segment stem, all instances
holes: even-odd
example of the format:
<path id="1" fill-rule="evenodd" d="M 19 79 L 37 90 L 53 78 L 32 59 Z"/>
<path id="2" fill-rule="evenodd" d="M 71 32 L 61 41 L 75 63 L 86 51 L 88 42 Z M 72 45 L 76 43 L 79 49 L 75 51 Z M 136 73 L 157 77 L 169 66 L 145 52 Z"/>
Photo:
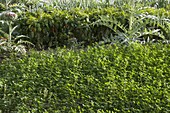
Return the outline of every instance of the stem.
<path id="1" fill-rule="evenodd" d="M 134 12 L 135 6 L 134 7 L 135 3 L 134 5 L 134 0 L 131 0 L 130 3 L 131 7 L 132 5 L 130 12 L 129 27 L 129 30 L 132 30 L 133 20 L 134 16 Z"/>
<path id="2" fill-rule="evenodd" d="M 10 20 L 9 25 L 9 35 L 8 39 L 9 37 L 8 42 L 8 47 L 11 47 L 11 43 L 12 35 L 12 22 Z"/>
<path id="3" fill-rule="evenodd" d="M 5 5 L 6 9 L 8 9 L 8 5 L 7 0 L 5 0 Z"/>
<path id="4" fill-rule="evenodd" d="M 131 13 L 129 21 L 129 31 L 132 30 L 133 19 L 133 15 Z"/>

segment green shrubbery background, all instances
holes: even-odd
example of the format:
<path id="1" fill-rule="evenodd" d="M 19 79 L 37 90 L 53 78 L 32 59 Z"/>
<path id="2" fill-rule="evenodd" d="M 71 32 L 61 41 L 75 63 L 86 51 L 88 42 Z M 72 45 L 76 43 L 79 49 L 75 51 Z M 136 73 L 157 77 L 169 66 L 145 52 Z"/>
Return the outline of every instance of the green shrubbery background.
<path id="1" fill-rule="evenodd" d="M 138 1 L 129 1 L 123 0 L 119 2 L 117 1 L 113 4 L 92 2 L 87 7 L 88 2 L 87 0 L 87 4 L 75 1 L 72 3 L 68 2 L 64 3 L 55 2 L 50 4 L 46 3 L 42 3 L 37 0 L 33 2 L 23 1 L 23 2 L 15 4 L 16 0 L 8 4 L 0 4 L 0 20 L 5 21 L 2 15 L 6 12 L 11 11 L 18 15 L 17 19 L 12 20 L 12 27 L 18 26 L 16 27 L 18 28 L 11 33 L 13 39 L 20 34 L 27 35 L 30 39 L 21 37 L 22 40 L 26 40 L 34 44 L 33 48 L 40 50 L 51 48 L 61 47 L 66 46 L 68 47 L 73 46 L 76 44 L 80 46 L 86 46 L 91 45 L 96 42 L 104 41 L 106 43 L 110 43 L 114 40 L 121 40 L 125 41 L 125 40 L 146 41 L 148 38 L 151 42 L 154 38 L 154 40 L 170 40 L 170 29 L 169 6 L 168 2 L 164 3 L 167 5 L 163 6 L 160 1 L 160 3 L 149 3 L 149 4 Z M 9 33 L 8 25 L 2 24 L 5 22 L 1 22 L 0 25 L 3 26 L 0 30 L 0 38 L 8 40 L 7 34 Z M 32 47 L 28 46 L 30 44 L 26 44 L 23 46 L 27 46 L 28 49 Z M 18 40 L 13 42 L 17 43 Z M 83 4 L 86 6 L 84 8 Z"/>
<path id="2" fill-rule="evenodd" d="M 33 51 L 28 55 L 24 56 L 20 59 L 14 57 L 11 59 L 4 61 L 0 65 L 0 71 L 1 75 L 0 84 L 0 106 L 1 112 L 46 112 L 57 112 L 61 113 L 72 112 L 100 113 L 109 112 L 118 112 L 123 113 L 132 112 L 139 113 L 143 112 L 154 113 L 168 113 L 170 109 L 170 70 L 169 66 L 170 62 L 170 45 L 166 44 L 149 44 L 143 45 L 134 43 L 128 46 L 123 46 L 118 44 L 110 45 L 89 47 L 84 50 L 81 49 L 77 51 L 57 48 L 57 50 L 38 52 Z"/>
<path id="3" fill-rule="evenodd" d="M 23 34 L 26 34 L 31 37 L 31 41 L 35 44 L 37 48 L 43 49 L 49 47 L 54 47 L 59 46 L 68 45 L 70 39 L 76 38 L 77 42 L 82 42 L 86 45 L 88 45 L 98 41 L 106 34 L 106 29 L 108 29 L 107 27 L 103 26 L 94 26 L 93 23 L 98 20 L 100 16 L 105 15 L 121 19 L 123 23 L 125 17 L 129 14 L 125 14 L 125 12 L 119 10 L 121 9 L 111 7 L 109 8 L 105 8 L 99 9 L 93 8 L 95 9 L 88 8 L 90 9 L 73 8 L 70 10 L 60 10 L 56 8 L 47 9 L 41 10 L 39 10 L 35 12 L 27 12 L 24 16 L 19 22 L 20 25 L 20 29 Z M 111 30 L 110 33 L 112 32 Z"/>
<path id="4" fill-rule="evenodd" d="M 120 8 L 118 7 L 112 7 L 114 6 L 103 8 L 88 8 L 84 9 L 80 8 L 73 8 L 69 10 L 65 10 L 54 8 L 47 7 L 41 9 L 37 9 L 37 11 L 29 12 L 23 12 L 20 16 L 20 20 L 18 20 L 16 24 L 20 24 L 19 31 L 21 34 L 25 34 L 31 38 L 30 41 L 35 44 L 36 49 L 47 49 L 48 47 L 53 48 L 60 46 L 60 47 L 66 45 L 68 47 L 72 39 L 76 39 L 76 43 L 80 43 L 85 46 L 90 45 L 95 42 L 104 41 L 102 40 L 106 38 L 110 38 L 111 33 L 114 37 L 119 32 L 126 33 L 124 29 L 129 30 L 130 21 L 137 24 L 132 26 L 140 26 L 139 29 L 142 25 L 142 32 L 140 29 L 137 34 L 141 33 L 141 38 L 143 38 L 142 34 L 150 34 L 148 37 L 152 39 L 157 37 L 152 36 L 154 31 L 149 31 L 151 29 L 160 29 L 160 34 L 164 35 L 166 40 L 169 40 L 169 24 L 163 21 L 170 18 L 169 17 L 170 14 L 168 9 L 163 8 L 157 9 L 151 7 L 140 9 L 134 8 L 133 10 L 132 6 L 128 5 Z M 141 18 L 146 18 L 144 23 L 136 22 L 140 20 L 138 18 L 143 19 Z M 118 26 L 117 31 L 111 30 L 116 26 Z M 131 33 L 135 33 L 137 29 L 134 29 Z M 133 20 L 130 20 L 131 16 L 133 16 Z M 114 25 L 117 21 L 119 25 Z M 147 31 L 148 30 L 148 33 L 144 33 Z M 126 36 L 130 39 L 131 37 Z M 104 17 L 104 19 L 101 18 Z"/>

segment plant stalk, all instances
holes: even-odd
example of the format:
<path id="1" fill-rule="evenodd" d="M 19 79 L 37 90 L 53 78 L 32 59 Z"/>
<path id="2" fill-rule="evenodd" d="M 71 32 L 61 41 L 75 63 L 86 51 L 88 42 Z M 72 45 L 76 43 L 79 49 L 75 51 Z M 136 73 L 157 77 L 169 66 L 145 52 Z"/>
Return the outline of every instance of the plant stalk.
<path id="1" fill-rule="evenodd" d="M 12 35 L 12 22 L 10 20 L 9 25 L 9 35 L 8 39 L 9 37 L 8 42 L 8 47 L 11 47 L 11 43 Z"/>

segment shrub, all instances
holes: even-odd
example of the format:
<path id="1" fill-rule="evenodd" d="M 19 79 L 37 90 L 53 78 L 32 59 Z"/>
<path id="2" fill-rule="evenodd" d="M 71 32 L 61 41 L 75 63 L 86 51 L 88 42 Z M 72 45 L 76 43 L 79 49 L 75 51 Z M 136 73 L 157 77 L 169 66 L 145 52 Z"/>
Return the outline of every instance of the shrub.
<path id="1" fill-rule="evenodd" d="M 1 112 L 50 112 L 68 112 L 72 113 L 79 112 L 91 113 L 96 112 L 102 113 L 107 112 L 132 112 L 139 113 L 144 112 L 155 113 L 165 113 L 169 112 L 170 106 L 170 97 L 169 93 L 170 89 L 169 85 L 170 81 L 170 70 L 169 66 L 170 62 L 170 45 L 166 44 L 149 44 L 143 45 L 135 43 L 128 46 L 122 46 L 118 44 L 106 46 L 99 46 L 89 47 L 85 50 L 76 51 L 58 48 L 57 50 L 36 52 L 34 51 L 30 52 L 30 54 L 18 59 L 14 57 L 11 59 L 4 61 L 0 65 L 0 108 Z"/>
<path id="2" fill-rule="evenodd" d="M 169 40 L 169 29 L 170 31 L 169 22 L 169 15 L 168 10 L 163 8 L 157 9 L 151 7 L 143 8 L 126 5 L 127 6 L 121 7 L 116 7 L 94 8 L 88 8 L 84 9 L 76 7 L 68 10 L 63 10 L 59 9 L 49 6 L 44 6 L 44 8 L 40 8 L 35 11 L 29 12 L 31 11 L 23 12 L 19 17 L 20 19 L 15 23 L 20 26 L 18 30 L 21 34 L 27 35 L 31 38 L 31 42 L 34 43 L 37 49 L 43 49 L 59 47 L 63 46 L 67 46 L 70 40 L 75 39 L 79 43 L 86 46 L 92 44 L 92 43 L 101 41 L 105 38 L 110 38 L 111 35 L 120 37 L 119 36 L 123 33 L 126 37 L 130 37 L 138 39 L 138 37 L 142 38 L 148 37 L 152 39 L 154 38 L 161 39 L 165 39 Z M 105 20 L 101 20 L 101 17 L 105 17 Z M 118 28 L 113 31 L 114 28 Z M 118 24 L 117 26 L 116 21 Z M 109 24 L 109 28 L 108 25 L 106 25 Z"/>
<path id="3" fill-rule="evenodd" d="M 121 10 L 112 7 L 111 8 L 97 9 L 85 9 L 75 8 L 71 10 L 59 10 L 54 8 L 40 9 L 38 11 L 34 12 L 26 12 L 22 14 L 19 21 L 16 23 L 20 25 L 20 27 L 19 31 L 24 34 L 26 34 L 30 37 L 32 38 L 32 42 L 36 45 L 36 48 L 41 49 L 45 49 L 49 47 L 56 48 L 54 47 L 67 45 L 69 39 L 76 38 L 78 42 L 84 42 L 86 46 L 87 45 L 91 44 L 94 42 L 98 41 L 104 35 L 107 28 L 98 26 L 92 26 L 93 22 L 97 21 L 100 15 L 106 15 L 115 16 L 119 18 L 126 16 L 127 15 L 121 15 L 125 13 L 119 12 Z M 114 12 L 116 13 L 111 13 Z"/>

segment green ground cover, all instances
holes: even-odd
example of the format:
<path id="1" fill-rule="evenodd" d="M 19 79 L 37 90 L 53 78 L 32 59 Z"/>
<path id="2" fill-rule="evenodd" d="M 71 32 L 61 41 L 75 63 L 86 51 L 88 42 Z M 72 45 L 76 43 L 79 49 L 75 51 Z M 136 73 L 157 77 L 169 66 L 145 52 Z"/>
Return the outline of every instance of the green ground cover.
<path id="1" fill-rule="evenodd" d="M 168 113 L 170 109 L 170 70 L 169 66 L 170 62 L 170 45 L 156 44 L 149 44 L 143 45 L 135 43 L 128 46 L 117 45 L 99 46 L 89 47 L 85 50 L 77 50 L 77 51 L 65 49 L 60 49 L 49 51 L 43 51 L 39 52 L 35 51 L 30 52 L 30 54 L 18 59 L 14 57 L 11 59 L 4 61 L 0 65 L 0 71 L 1 75 L 0 82 L 0 109 L 2 113 L 9 112 L 32 112 L 36 113 L 40 112 L 51 113 L 68 113 L 66 112 L 75 113 L 83 112 L 88 113 L 103 113 L 118 112 L 123 113 L 131 112 L 140 113 L 144 112 L 151 113 Z"/>

